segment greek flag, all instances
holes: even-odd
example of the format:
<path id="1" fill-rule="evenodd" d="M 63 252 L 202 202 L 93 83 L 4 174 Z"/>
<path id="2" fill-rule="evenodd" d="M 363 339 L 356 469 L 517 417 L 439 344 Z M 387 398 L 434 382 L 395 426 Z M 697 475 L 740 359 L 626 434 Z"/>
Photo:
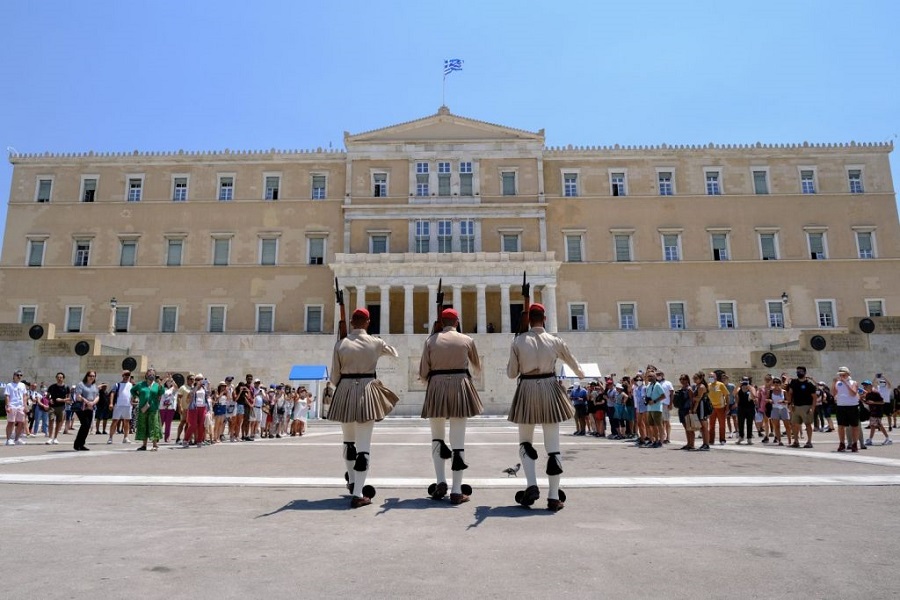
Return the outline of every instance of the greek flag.
<path id="1" fill-rule="evenodd" d="M 454 71 L 461 71 L 463 67 L 463 59 L 449 59 L 444 61 L 444 75 L 445 77 L 449 74 Z"/>

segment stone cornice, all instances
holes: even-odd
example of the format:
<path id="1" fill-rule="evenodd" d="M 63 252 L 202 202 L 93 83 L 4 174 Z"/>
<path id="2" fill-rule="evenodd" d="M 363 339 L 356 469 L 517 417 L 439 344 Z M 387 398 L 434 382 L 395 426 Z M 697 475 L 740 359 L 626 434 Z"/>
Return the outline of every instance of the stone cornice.
<path id="1" fill-rule="evenodd" d="M 308 149 L 279 150 L 274 148 L 269 150 L 241 150 L 235 151 L 228 149 L 216 151 L 189 150 L 167 151 L 97 152 L 92 151 L 67 153 L 10 153 L 8 157 L 10 164 L 33 164 L 79 162 L 102 163 L 190 163 L 198 160 L 224 162 L 269 162 L 300 159 L 309 160 L 345 160 L 346 152 L 342 150 Z"/>
<path id="2" fill-rule="evenodd" d="M 548 146 L 544 148 L 544 158 L 552 158 L 574 156 L 595 156 L 600 153 L 627 156 L 640 156 L 652 152 L 672 154 L 686 152 L 709 153 L 709 151 L 722 152 L 734 151 L 744 154 L 755 150 L 770 151 L 799 151 L 804 154 L 811 150 L 818 152 L 848 153 L 891 152 L 893 148 L 893 142 L 867 142 L 859 143 L 852 141 L 847 143 L 814 143 L 764 144 L 760 142 L 752 144 L 692 144 L 626 145 L 578 146 Z"/>

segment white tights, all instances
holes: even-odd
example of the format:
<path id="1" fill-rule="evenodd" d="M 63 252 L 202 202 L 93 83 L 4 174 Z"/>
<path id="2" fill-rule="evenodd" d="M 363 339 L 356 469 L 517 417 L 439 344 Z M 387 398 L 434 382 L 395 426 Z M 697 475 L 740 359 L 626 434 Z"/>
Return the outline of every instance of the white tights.
<path id="1" fill-rule="evenodd" d="M 460 451 L 460 456 L 464 461 L 464 450 L 467 419 L 463 418 L 449 418 L 449 434 L 450 448 Z M 446 460 L 440 457 L 440 444 L 432 441 L 432 455 L 437 483 L 446 482 L 445 468 Z M 441 418 L 430 418 L 432 440 L 445 440 L 445 428 L 447 419 Z M 452 471 L 452 482 L 451 493 L 460 495 L 463 476 L 463 471 Z"/>
<path id="2" fill-rule="evenodd" d="M 365 453 L 367 459 L 369 455 L 374 424 L 374 420 L 362 423 L 351 422 L 349 423 L 341 423 L 344 445 L 342 452 L 346 452 L 347 444 L 352 442 L 355 446 L 357 453 Z M 364 487 L 368 471 L 354 471 L 355 460 L 348 460 L 344 454 L 345 463 L 349 479 L 349 482 L 353 484 L 353 492 L 356 497 L 363 497 L 362 487 Z"/>
<path id="3" fill-rule="evenodd" d="M 520 459 L 525 473 L 528 486 L 537 485 L 535 460 L 527 456 L 523 450 L 521 443 L 526 442 L 532 445 L 534 434 L 535 424 L 518 424 L 520 446 L 519 451 Z M 559 423 L 545 423 L 541 424 L 544 440 L 544 447 L 548 454 L 557 453 L 555 456 L 561 466 Z M 549 481 L 548 499 L 559 500 L 560 475 L 551 475 L 547 477 Z"/>

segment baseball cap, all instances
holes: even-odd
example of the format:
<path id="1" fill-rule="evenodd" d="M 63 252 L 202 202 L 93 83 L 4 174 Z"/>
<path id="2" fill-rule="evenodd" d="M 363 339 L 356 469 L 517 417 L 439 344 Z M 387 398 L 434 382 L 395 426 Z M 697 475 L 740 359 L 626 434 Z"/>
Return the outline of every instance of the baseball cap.
<path id="1" fill-rule="evenodd" d="M 863 386 L 871 386 L 872 384 L 873 383 L 869 380 L 864 380 L 862 383 Z"/>
<path id="2" fill-rule="evenodd" d="M 235 377 L 230 375 L 225 378 L 226 383 L 227 382 L 232 381 L 236 378 Z"/>

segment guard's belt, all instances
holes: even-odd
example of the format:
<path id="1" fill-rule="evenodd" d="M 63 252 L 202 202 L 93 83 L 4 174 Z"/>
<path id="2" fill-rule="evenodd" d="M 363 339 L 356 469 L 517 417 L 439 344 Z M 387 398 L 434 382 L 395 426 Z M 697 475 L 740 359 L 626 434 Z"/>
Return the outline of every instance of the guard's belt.
<path id="1" fill-rule="evenodd" d="M 359 373 L 347 374 L 341 373 L 341 379 L 354 379 L 373 378 L 377 377 L 376 373 Z"/>
<path id="2" fill-rule="evenodd" d="M 470 377 L 472 376 L 467 368 L 465 369 L 452 369 L 432 370 L 428 373 L 427 377 L 429 380 L 432 376 L 442 375 L 465 374 Z"/>
<path id="3" fill-rule="evenodd" d="M 523 374 L 519 375 L 519 379 L 522 380 L 537 379 L 541 379 L 552 378 L 556 376 L 555 373 L 543 373 L 539 374 Z"/>

